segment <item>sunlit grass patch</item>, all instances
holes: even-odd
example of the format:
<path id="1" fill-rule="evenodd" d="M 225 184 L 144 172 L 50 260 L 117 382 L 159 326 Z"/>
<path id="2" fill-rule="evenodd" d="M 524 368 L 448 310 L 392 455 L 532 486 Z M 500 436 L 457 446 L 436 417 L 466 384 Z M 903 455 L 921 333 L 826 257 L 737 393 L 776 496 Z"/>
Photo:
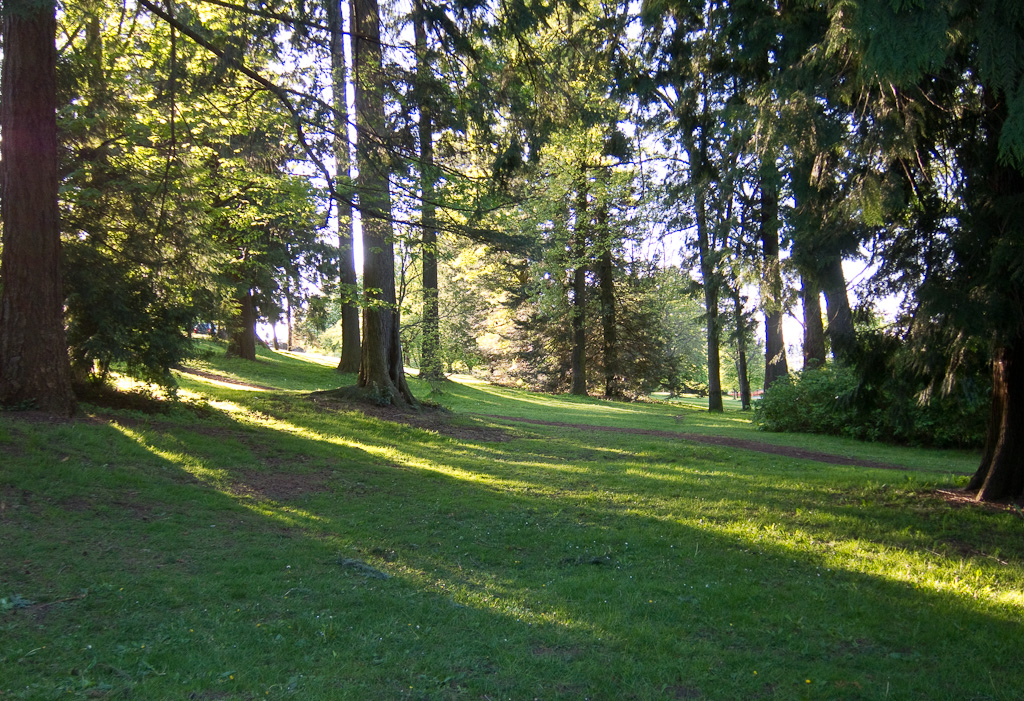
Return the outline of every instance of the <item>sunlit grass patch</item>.
<path id="1" fill-rule="evenodd" d="M 933 469 L 949 455 L 792 436 L 793 445 L 899 463 L 905 471 L 840 466 L 694 442 L 671 434 L 720 431 L 759 439 L 738 410 L 716 418 L 697 408 L 556 398 L 478 384 L 454 384 L 431 396 L 452 410 L 418 428 L 341 407 L 318 407 L 305 393 L 349 381 L 326 360 L 264 353 L 255 366 L 210 356 L 204 370 L 276 389 L 256 393 L 182 377 L 188 401 L 208 407 L 205 412 L 142 417 L 114 412 L 71 424 L 28 423 L 0 415 L 0 690 L 5 698 L 580 698 L 1015 698 L 1023 680 L 1015 658 L 1024 645 L 1024 547 L 1017 513 L 953 506 L 929 493 L 961 478 Z M 447 424 L 501 429 L 502 440 L 460 438 Z M 480 415 L 535 419 L 574 426 L 516 423 Z M 414 379 L 414 391 L 426 397 L 430 388 Z"/>

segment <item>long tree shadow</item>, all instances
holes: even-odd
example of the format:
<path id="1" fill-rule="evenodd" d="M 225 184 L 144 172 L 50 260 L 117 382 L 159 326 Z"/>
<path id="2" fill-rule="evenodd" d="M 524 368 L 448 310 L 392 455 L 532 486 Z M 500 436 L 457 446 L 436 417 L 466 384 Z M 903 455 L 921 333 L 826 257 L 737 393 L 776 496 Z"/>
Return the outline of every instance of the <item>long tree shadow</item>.
<path id="1" fill-rule="evenodd" d="M 544 446 L 559 438 L 543 432 L 508 444 L 475 444 L 359 416 L 300 412 L 283 421 L 262 399 L 263 413 L 213 426 L 103 424 L 25 436 L 16 459 L 33 473 L 18 483 L 33 494 L 17 512 L 16 527 L 52 536 L 31 552 L 42 568 L 22 575 L 9 563 L 2 565 L 4 584 L 24 589 L 47 581 L 53 601 L 88 589 L 87 607 L 53 607 L 42 628 L 19 612 L 8 641 L 23 653 L 43 643 L 63 650 L 62 666 L 87 668 L 107 686 L 140 694 L 163 688 L 166 675 L 202 659 L 206 676 L 193 673 L 176 688 L 203 694 L 300 694 L 307 698 L 432 697 L 748 698 L 760 697 L 899 698 L 1012 697 L 1021 680 L 1013 658 L 1022 638 L 1019 609 L 853 570 L 826 568 L 818 552 L 764 530 L 732 528 L 745 517 L 739 499 L 713 515 L 705 511 L 721 501 L 722 482 L 750 477 L 717 454 L 682 455 L 674 481 L 670 468 L 624 477 L 620 463 L 634 459 L 619 438 L 601 436 L 572 464 Z M 820 500 L 781 483 L 755 496 L 767 518 Z M 97 617 L 115 622 L 116 632 L 86 654 L 85 636 L 67 631 L 95 631 Z M 33 656 L 20 669 L 54 684 L 65 676 Z M 107 463 L 82 465 L 86 446 L 104 444 Z M 853 530 L 812 523 L 835 541 L 851 538 Z M 5 519 L 4 542 L 29 550 Z M 1000 675 L 1006 686 L 977 686 L 985 671 Z M 948 664 L 965 649 L 975 650 L 975 658 Z M 60 519 L 59 537 L 44 524 Z M 593 459 L 604 451 L 617 457 L 607 462 Z"/>
<path id="2" fill-rule="evenodd" d="M 444 555 L 427 559 L 433 572 L 444 571 L 450 586 L 497 592 L 498 574 L 510 556 L 507 552 L 495 552 L 486 538 L 478 538 L 474 546 L 469 544 L 459 552 L 446 546 L 465 521 L 479 524 L 474 530 L 493 533 L 493 543 L 522 542 L 522 553 L 537 549 L 536 541 L 529 537 L 546 513 L 552 520 L 550 526 L 572 538 L 587 546 L 584 553 L 559 554 L 548 550 L 539 563 L 533 559 L 541 578 L 528 574 L 510 582 L 505 577 L 505 599 L 516 592 L 545 590 L 551 564 L 603 566 L 618 562 L 613 556 L 616 532 L 634 529 L 639 516 L 620 500 L 625 493 L 620 484 L 602 485 L 592 478 L 603 477 L 598 470 L 592 470 L 591 480 L 575 492 L 552 498 L 562 487 L 546 486 L 543 471 L 533 474 L 521 489 L 490 487 L 466 477 L 453 477 L 428 466 L 440 437 L 423 437 L 416 441 L 411 433 L 391 438 L 403 449 L 392 454 L 397 465 L 415 466 L 433 475 L 427 479 L 452 483 L 440 492 L 467 495 L 459 503 L 477 501 L 466 492 L 484 491 L 491 498 L 497 496 L 501 506 L 459 516 L 444 511 L 451 506 L 449 500 L 419 520 L 416 532 L 428 537 L 405 543 L 392 539 L 384 546 L 387 552 L 403 552 L 413 562 L 423 559 L 421 539 Z M 902 660 L 919 660 L 924 655 L 911 649 L 925 641 L 945 639 L 942 635 L 933 639 L 936 627 L 944 635 L 962 635 L 965 621 L 971 624 L 965 628 L 977 633 L 979 623 L 968 620 L 978 615 L 984 629 L 1000 628 L 1003 635 L 1016 632 L 1019 640 L 1019 611 L 1006 617 L 1002 608 L 966 603 L 963 596 L 939 591 L 918 591 L 894 578 L 887 579 L 855 571 L 828 573 L 823 587 L 821 560 L 813 549 L 796 549 L 747 537 L 737 537 L 721 530 L 682 528 L 695 541 L 710 540 L 712 546 L 732 553 L 723 567 L 737 578 L 730 583 L 731 591 L 743 592 L 739 598 L 765 590 L 764 572 L 785 572 L 766 581 L 772 588 L 794 587 L 786 596 L 785 615 L 792 619 L 803 596 L 816 596 L 829 603 L 830 615 L 843 615 L 843 629 L 852 628 L 854 637 L 844 632 L 840 637 L 851 649 L 887 651 L 881 661 L 876 654 L 852 654 L 868 679 L 878 679 L 876 666 L 894 666 L 897 674 Z M 466 460 L 453 460 L 449 467 L 466 476 L 481 472 L 481 464 L 492 477 L 500 476 L 503 450 L 476 446 Z M 780 489 L 761 506 L 770 510 L 792 510 L 797 488 Z M 680 518 L 645 520 L 647 530 L 665 529 L 660 538 L 678 540 Z M 754 596 L 748 610 L 775 611 L 780 609 L 774 599 Z M 612 639 L 616 629 L 627 629 L 633 613 L 611 615 L 615 622 L 604 629 Z M 879 637 L 878 630 L 886 630 L 885 621 L 908 621 L 892 635 L 882 636 L 882 643 L 866 643 Z M 422 494 L 421 479 L 428 478 L 420 473 L 413 478 L 414 488 L 397 490 L 394 495 L 401 500 L 408 494 Z M 807 635 L 808 622 L 787 628 L 784 621 L 775 621 L 776 630 L 800 631 L 801 636 Z M 815 621 L 818 638 L 833 634 L 825 621 Z M 976 639 L 983 650 L 993 637 L 983 632 Z M 921 631 L 926 623 L 931 632 L 907 637 L 906 630 Z M 867 591 L 858 600 L 850 600 L 850 591 Z M 840 539 L 852 537 L 847 530 L 832 534 Z M 535 464 L 553 463 L 548 457 L 540 455 Z M 860 622 L 847 620 L 851 611 L 859 613 Z M 627 588 L 635 583 L 622 579 L 616 585 Z M 699 509 L 699 499 L 691 499 L 690 509 Z M 524 482 L 523 475 L 516 473 L 511 482 Z M 758 567 L 741 567 L 734 561 L 739 560 Z M 418 562 L 417 571 L 427 571 L 426 563 Z M 510 609 L 515 612 L 525 608 L 517 602 Z M 524 573 L 535 571 L 523 560 Z M 654 634 L 649 641 L 654 646 L 661 638 Z M 467 563 L 475 574 L 466 578 Z M 658 592 L 667 597 L 676 589 Z M 609 499 L 593 498 L 595 491 Z M 491 460 L 480 460 L 489 450 Z M 602 587 L 596 588 L 596 596 L 602 596 Z M 815 504 L 813 496 L 802 501 Z M 819 640 L 818 647 L 825 651 L 824 642 Z M 759 573 L 744 577 L 740 572 Z M 734 475 L 722 475 L 720 479 L 730 479 Z M 602 539 L 588 538 L 598 533 Z M 919 605 L 927 605 L 923 614 Z M 523 462 L 521 451 L 516 459 Z M 452 519 L 459 521 L 454 529 Z"/>

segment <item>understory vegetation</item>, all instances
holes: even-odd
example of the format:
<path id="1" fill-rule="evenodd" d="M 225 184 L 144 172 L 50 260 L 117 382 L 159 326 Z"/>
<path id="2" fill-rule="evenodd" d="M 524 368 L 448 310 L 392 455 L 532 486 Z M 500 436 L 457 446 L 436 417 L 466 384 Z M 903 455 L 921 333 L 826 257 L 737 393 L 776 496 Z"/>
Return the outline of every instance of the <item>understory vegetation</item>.
<path id="1" fill-rule="evenodd" d="M 859 439 L 941 447 L 980 448 L 984 443 L 989 407 L 989 387 L 982 377 L 963 382 L 949 395 L 928 397 L 928 388 L 893 376 L 876 385 L 869 384 L 854 369 L 839 365 L 830 365 L 822 368 L 809 368 L 778 379 L 754 407 L 755 422 L 764 431 L 789 431 L 846 436 Z"/>
<path id="2" fill-rule="evenodd" d="M 108 698 L 711 699 L 1016 699 L 1024 682 L 1018 657 L 1024 646 L 1024 555 L 1019 508 L 958 502 L 957 491 L 977 465 L 978 454 L 862 443 L 840 437 L 758 433 L 735 401 L 715 415 L 696 399 L 643 404 L 535 394 L 469 380 L 430 384 L 411 378 L 412 390 L 434 407 L 404 414 L 393 408 L 358 409 L 318 392 L 338 386 L 334 360 L 260 350 L 256 364 L 211 353 L 176 372 L 179 400 L 171 404 L 136 392 L 133 405 L 84 404 L 82 417 L 71 421 L 0 412 L 0 696 L 4 699 Z M 830 464 L 823 453 L 863 464 Z"/>

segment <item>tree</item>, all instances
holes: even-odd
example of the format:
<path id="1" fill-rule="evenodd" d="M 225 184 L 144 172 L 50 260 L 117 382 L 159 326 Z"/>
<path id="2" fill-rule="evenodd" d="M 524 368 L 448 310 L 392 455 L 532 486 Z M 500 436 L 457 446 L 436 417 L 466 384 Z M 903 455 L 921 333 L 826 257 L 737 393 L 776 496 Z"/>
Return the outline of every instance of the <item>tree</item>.
<path id="1" fill-rule="evenodd" d="M 779 378 L 789 373 L 783 329 L 783 283 L 780 256 L 777 168 L 772 154 L 763 165 L 759 188 L 760 200 L 761 230 L 760 234 L 763 256 L 763 279 L 761 287 L 762 304 L 766 331 L 765 346 L 766 368 L 764 386 L 765 391 Z"/>
<path id="2" fill-rule="evenodd" d="M 9 0 L 2 5 L 3 66 L 0 81 L 0 129 L 4 135 L 0 145 L 0 215 L 3 221 L 3 253 L 0 276 L 3 287 L 0 297 L 0 405 L 31 405 L 56 415 L 71 415 L 75 408 L 63 318 L 63 298 L 60 269 L 60 231 L 58 201 L 59 184 L 56 115 L 56 3 L 27 0 Z"/>
<path id="3" fill-rule="evenodd" d="M 431 88 L 435 85 L 431 73 L 431 53 L 428 49 L 427 34 L 427 20 L 422 0 L 415 0 L 413 17 L 417 63 L 415 82 L 416 103 L 419 113 L 418 122 L 420 209 L 422 284 L 422 335 L 420 377 L 431 380 L 439 380 L 444 378 L 441 360 L 440 327 L 438 292 L 438 237 L 435 200 L 437 176 L 434 158 L 434 132 Z"/>
<path id="4" fill-rule="evenodd" d="M 387 140 L 388 128 L 385 117 L 383 65 L 379 6 L 375 0 L 352 0 L 353 79 L 355 90 L 358 177 L 356 185 L 364 240 L 364 268 L 363 283 L 365 292 L 362 351 L 358 385 L 382 403 L 411 404 L 415 401 L 405 379 L 395 284 L 395 266 L 390 189 L 390 160 Z"/>
<path id="5" fill-rule="evenodd" d="M 850 62 L 849 84 L 860 93 L 861 104 L 869 108 L 860 126 L 875 137 L 884 154 L 880 179 L 892 174 L 902 177 L 902 208 L 909 216 L 893 216 L 884 249 L 889 273 L 902 273 L 903 283 L 913 285 L 918 315 L 935 328 L 946 328 L 965 338 L 986 339 L 992 350 L 992 402 L 984 458 L 967 488 L 981 501 L 1019 497 L 1024 491 L 1024 287 L 1020 273 L 1024 266 L 1024 16 L 1016 3 L 988 0 L 961 3 L 930 3 L 918 6 L 863 0 L 832 14 L 829 51 Z"/>
<path id="6" fill-rule="evenodd" d="M 335 160 L 334 184 L 339 246 L 339 276 L 341 304 L 341 329 L 342 339 L 338 371 L 345 373 L 358 373 L 361 357 L 357 278 L 354 243 L 355 234 L 351 190 L 349 123 L 347 97 L 348 72 L 345 55 L 343 14 L 341 10 L 341 0 L 324 0 L 329 33 L 333 119 L 333 153 Z"/>

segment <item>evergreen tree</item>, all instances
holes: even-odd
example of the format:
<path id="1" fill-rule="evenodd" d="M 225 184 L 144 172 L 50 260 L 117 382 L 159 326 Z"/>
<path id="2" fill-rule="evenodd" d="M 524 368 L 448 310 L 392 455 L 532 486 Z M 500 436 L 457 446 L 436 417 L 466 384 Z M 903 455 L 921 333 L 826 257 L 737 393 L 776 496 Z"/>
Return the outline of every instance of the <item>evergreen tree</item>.
<path id="1" fill-rule="evenodd" d="M 52 414 L 70 415 L 75 409 L 63 319 L 63 301 L 60 268 L 59 187 L 56 112 L 57 107 L 56 44 L 56 4 L 31 0 L 7 0 L 0 9 L 4 55 L 0 88 L 0 208 L 0 218 L 3 222 L 3 249 L 0 277 L 3 287 L 0 297 L 0 405 L 33 405 Z"/>
<path id="2" fill-rule="evenodd" d="M 929 322 L 913 327 L 920 332 L 951 328 L 956 338 L 983 339 L 990 343 L 992 363 L 992 404 L 984 458 L 968 488 L 982 500 L 1004 499 L 1024 494 L 1024 319 L 1020 270 L 1024 268 L 1024 196 L 1024 14 L 1017 3 L 989 0 L 960 3 L 944 2 L 910 6 L 878 0 L 862 0 L 830 14 L 832 25 L 826 49 L 849 63 L 849 84 L 867 111 L 859 127 L 875 137 L 881 161 L 877 176 L 880 184 L 900 176 L 905 216 L 893 216 L 885 234 L 886 273 L 897 275 L 897 285 L 909 286 L 916 297 L 917 317 Z M 947 387 L 957 364 L 955 352 L 946 367 Z M 945 345 L 952 351 L 963 344 Z M 944 167 L 951 158 L 956 167 Z"/>

